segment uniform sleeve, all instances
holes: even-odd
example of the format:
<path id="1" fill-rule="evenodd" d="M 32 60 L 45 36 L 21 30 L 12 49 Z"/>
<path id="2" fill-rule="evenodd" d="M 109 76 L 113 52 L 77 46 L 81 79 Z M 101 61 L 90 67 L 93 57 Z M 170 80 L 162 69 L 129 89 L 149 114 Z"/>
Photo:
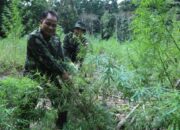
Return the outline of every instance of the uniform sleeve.
<path id="1" fill-rule="evenodd" d="M 87 39 L 84 37 L 83 36 L 82 41 L 83 45 L 86 46 L 89 44 Z"/>
<path id="2" fill-rule="evenodd" d="M 54 55 L 51 55 L 47 48 L 42 42 L 39 38 L 37 38 L 34 36 L 30 36 L 28 40 L 28 50 L 31 51 L 33 56 L 35 60 L 46 68 L 54 73 L 61 74 L 59 75 L 63 74 L 64 70 L 62 61 L 58 61 L 52 56 Z"/>

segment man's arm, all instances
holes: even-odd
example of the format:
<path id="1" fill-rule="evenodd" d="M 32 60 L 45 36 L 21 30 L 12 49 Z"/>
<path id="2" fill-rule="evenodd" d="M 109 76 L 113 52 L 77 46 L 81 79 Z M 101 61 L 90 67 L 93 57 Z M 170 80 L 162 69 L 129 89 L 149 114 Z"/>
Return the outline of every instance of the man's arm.
<path id="1" fill-rule="evenodd" d="M 84 46 L 88 46 L 88 44 L 89 44 L 87 39 L 84 37 L 82 37 L 82 42 Z"/>
<path id="2" fill-rule="evenodd" d="M 63 62 L 59 60 L 59 61 L 56 60 L 53 56 L 53 54 L 52 56 L 47 48 L 40 39 L 32 35 L 31 35 L 29 39 L 28 40 L 28 47 L 29 51 L 31 51 L 33 56 L 37 61 L 38 62 L 43 65 L 45 65 L 43 66 L 54 73 L 58 74 L 63 75 L 63 74 L 65 71 L 63 67 Z"/>

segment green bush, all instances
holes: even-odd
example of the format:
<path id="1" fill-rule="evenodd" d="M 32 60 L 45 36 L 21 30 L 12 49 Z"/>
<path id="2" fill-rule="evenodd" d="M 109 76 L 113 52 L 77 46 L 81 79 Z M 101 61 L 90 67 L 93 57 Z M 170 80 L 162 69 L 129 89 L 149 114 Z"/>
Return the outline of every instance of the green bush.
<path id="1" fill-rule="evenodd" d="M 0 80 L 0 94 L 1 106 L 0 108 L 2 109 L 1 113 L 1 114 L 3 118 L 1 118 L 0 127 L 5 130 L 6 129 L 17 129 L 18 126 L 15 126 L 19 123 L 26 123 L 34 119 L 31 117 L 36 116 L 34 112 L 32 111 L 33 106 L 37 105 L 36 104 L 36 99 L 38 96 L 38 88 L 37 90 L 38 85 L 37 83 L 27 78 L 15 78 L 9 77 L 2 80 Z M 27 120 L 21 119 L 21 115 L 26 114 L 28 113 L 28 114 L 32 116 L 27 118 Z M 28 106 L 31 108 L 32 110 L 30 110 L 26 109 L 26 106 Z M 3 112 L 4 110 L 4 113 L 2 113 Z"/>

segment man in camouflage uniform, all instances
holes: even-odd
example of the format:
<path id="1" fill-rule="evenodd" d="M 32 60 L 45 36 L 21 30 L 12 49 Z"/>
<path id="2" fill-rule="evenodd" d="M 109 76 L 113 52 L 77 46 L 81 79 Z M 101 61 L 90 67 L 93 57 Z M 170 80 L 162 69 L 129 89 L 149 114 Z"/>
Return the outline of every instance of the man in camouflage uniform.
<path id="1" fill-rule="evenodd" d="M 55 34 L 58 19 L 56 13 L 52 11 L 47 11 L 42 14 L 40 24 L 40 28 L 36 30 L 29 35 L 27 47 L 27 54 L 25 66 L 25 70 L 24 74 L 34 79 L 37 77 L 35 76 L 37 72 L 42 76 L 44 76 L 44 75 L 48 78 L 53 82 L 54 82 L 57 76 L 60 76 L 62 80 L 68 80 L 69 76 L 65 69 L 64 58 L 60 40 Z M 66 120 L 67 112 L 59 112 L 58 114 L 57 125 L 60 125 L 61 128 L 63 124 Z"/>
<path id="2" fill-rule="evenodd" d="M 45 75 L 44 74 L 50 77 L 52 76 L 53 77 L 58 75 L 62 77 L 63 79 L 67 79 L 68 77 L 68 75 L 66 71 L 65 72 L 64 57 L 61 45 L 61 43 L 58 37 L 55 36 L 55 32 L 57 23 L 57 16 L 54 12 L 50 11 L 48 12 L 44 12 L 42 15 L 41 19 L 40 28 L 36 30 L 29 35 L 27 47 L 27 54 L 25 66 L 25 73 L 28 74 L 34 74 L 38 71 L 41 75 Z"/>
<path id="3" fill-rule="evenodd" d="M 83 23 L 80 21 L 78 21 L 78 23 L 77 21 L 73 30 L 73 32 L 68 33 L 65 37 L 63 43 L 64 43 L 63 45 L 65 57 L 66 57 L 72 61 L 73 63 L 78 64 L 81 66 L 85 56 L 87 50 L 87 46 L 88 44 L 87 40 L 84 36 L 84 34 L 86 31 L 84 23 Z"/>

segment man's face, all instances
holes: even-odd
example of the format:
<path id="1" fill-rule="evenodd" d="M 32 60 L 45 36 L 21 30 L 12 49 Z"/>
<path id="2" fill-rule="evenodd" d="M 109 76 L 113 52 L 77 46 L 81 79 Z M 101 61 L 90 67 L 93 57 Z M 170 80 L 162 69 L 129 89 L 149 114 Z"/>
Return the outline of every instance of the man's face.
<path id="1" fill-rule="evenodd" d="M 84 32 L 83 31 L 83 30 L 79 28 L 75 28 L 74 31 L 75 35 L 78 36 L 82 36 Z"/>
<path id="2" fill-rule="evenodd" d="M 47 17 L 41 21 L 41 22 L 40 26 L 41 30 L 46 37 L 50 37 L 54 35 L 56 30 L 57 22 L 57 17 L 52 15 L 53 14 L 48 13 Z"/>

